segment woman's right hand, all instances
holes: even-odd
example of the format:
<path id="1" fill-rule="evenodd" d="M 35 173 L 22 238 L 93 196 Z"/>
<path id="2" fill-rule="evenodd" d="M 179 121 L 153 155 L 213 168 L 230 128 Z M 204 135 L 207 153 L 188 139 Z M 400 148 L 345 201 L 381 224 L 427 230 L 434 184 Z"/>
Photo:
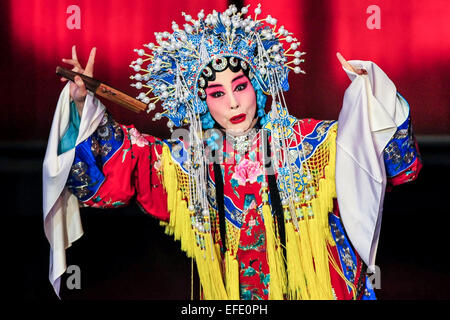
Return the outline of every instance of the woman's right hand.
<path id="1" fill-rule="evenodd" d="M 78 60 L 76 52 L 76 47 L 74 44 L 72 47 L 72 59 L 62 59 L 62 61 L 73 66 L 72 71 L 74 71 L 93 78 L 94 63 L 96 51 L 96 47 L 92 48 L 85 69 L 82 68 Z M 80 76 L 75 76 L 74 81 L 70 83 L 70 94 L 76 105 L 79 113 L 81 117 L 87 92 L 87 90 L 83 81 Z M 63 78 L 60 80 L 64 82 L 69 79 Z"/>

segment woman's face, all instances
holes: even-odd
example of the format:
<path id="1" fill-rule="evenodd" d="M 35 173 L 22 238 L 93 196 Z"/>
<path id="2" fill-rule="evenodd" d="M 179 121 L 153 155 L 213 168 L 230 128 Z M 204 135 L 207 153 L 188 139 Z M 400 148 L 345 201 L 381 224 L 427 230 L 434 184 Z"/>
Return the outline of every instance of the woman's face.
<path id="1" fill-rule="evenodd" d="M 250 81 L 242 70 L 235 73 L 228 69 L 216 73 L 216 80 L 208 82 L 208 86 L 205 91 L 207 96 L 206 101 L 207 105 L 212 116 L 224 129 L 232 131 L 236 133 L 244 132 L 254 126 L 256 122 L 255 116 L 256 108 L 256 96 L 255 91 Z"/>

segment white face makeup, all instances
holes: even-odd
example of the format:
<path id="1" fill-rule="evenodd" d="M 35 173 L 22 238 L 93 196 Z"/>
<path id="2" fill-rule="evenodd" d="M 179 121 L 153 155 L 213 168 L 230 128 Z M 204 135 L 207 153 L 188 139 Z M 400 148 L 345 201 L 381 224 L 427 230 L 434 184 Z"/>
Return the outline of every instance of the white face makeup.
<path id="1" fill-rule="evenodd" d="M 256 123 L 255 115 L 256 109 L 256 93 L 250 81 L 242 70 L 233 73 L 230 69 L 216 73 L 216 80 L 208 82 L 208 86 L 205 91 L 207 96 L 206 101 L 207 105 L 212 117 L 226 130 L 236 134 L 243 133 L 254 126 Z"/>

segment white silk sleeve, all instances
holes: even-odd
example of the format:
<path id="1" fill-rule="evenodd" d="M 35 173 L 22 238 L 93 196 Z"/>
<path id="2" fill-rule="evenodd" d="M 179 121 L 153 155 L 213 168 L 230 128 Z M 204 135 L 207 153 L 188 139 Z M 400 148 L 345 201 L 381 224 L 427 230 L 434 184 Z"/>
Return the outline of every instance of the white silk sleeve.
<path id="1" fill-rule="evenodd" d="M 43 164 L 43 207 L 44 231 L 50 245 L 49 279 L 58 297 L 60 289 L 60 277 L 67 269 L 65 251 L 71 244 L 82 236 L 83 232 L 79 211 L 78 200 L 65 186 L 75 155 L 75 148 L 58 155 L 58 145 L 69 124 L 70 112 L 70 95 L 68 83 L 61 92 L 53 119 Z M 79 132 L 76 145 L 88 138 L 96 129 L 103 117 L 106 108 L 90 92 L 86 98 L 81 119 Z"/>
<path id="2" fill-rule="evenodd" d="M 345 92 L 341 111 L 338 120 L 336 160 L 336 191 L 340 212 L 345 229 L 352 244 L 368 267 L 375 265 L 375 259 L 379 238 L 386 182 L 386 175 L 383 157 L 383 150 L 396 131 L 398 126 L 407 119 L 409 111 L 407 104 L 397 96 L 396 87 L 383 71 L 373 62 L 355 60 L 348 63 L 368 71 L 366 75 L 359 75 L 344 68 L 352 82 Z"/>

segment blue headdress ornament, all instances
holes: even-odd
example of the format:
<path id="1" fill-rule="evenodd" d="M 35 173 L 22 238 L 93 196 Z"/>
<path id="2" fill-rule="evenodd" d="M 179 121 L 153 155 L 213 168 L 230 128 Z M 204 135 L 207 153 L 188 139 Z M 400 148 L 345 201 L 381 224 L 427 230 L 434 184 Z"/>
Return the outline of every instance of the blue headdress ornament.
<path id="1" fill-rule="evenodd" d="M 182 126 L 200 120 L 203 128 L 212 127 L 214 121 L 208 111 L 205 101 L 200 98 L 205 95 L 201 77 L 210 71 L 207 65 L 212 65 L 216 71 L 223 67 L 224 58 L 235 57 L 245 67 L 250 67 L 252 84 L 256 91 L 258 104 L 258 115 L 264 123 L 265 119 L 264 107 L 267 95 L 275 96 L 278 92 L 289 90 L 288 73 L 291 69 L 296 73 L 305 73 L 298 65 L 305 60 L 299 58 L 305 53 L 297 50 L 299 43 L 282 25 L 276 30 L 277 20 L 269 15 L 264 19 L 256 19 L 261 12 L 260 5 L 256 8 L 254 17 L 246 16 L 249 6 L 243 7 L 239 13 L 233 4 L 224 13 L 213 12 L 205 17 L 203 10 L 198 13 L 197 20 L 182 12 L 186 22 L 181 29 L 176 22 L 172 22 L 172 33 L 167 32 L 155 33 L 157 44 L 151 43 L 143 45 L 151 51 L 134 49 L 140 57 L 129 65 L 137 73 L 129 78 L 137 81 L 130 85 L 141 91 L 137 98 L 148 105 L 147 113 L 153 110 L 160 101 L 164 110 L 155 114 L 154 121 L 167 116 L 169 128 Z"/>

